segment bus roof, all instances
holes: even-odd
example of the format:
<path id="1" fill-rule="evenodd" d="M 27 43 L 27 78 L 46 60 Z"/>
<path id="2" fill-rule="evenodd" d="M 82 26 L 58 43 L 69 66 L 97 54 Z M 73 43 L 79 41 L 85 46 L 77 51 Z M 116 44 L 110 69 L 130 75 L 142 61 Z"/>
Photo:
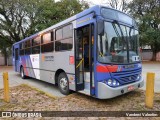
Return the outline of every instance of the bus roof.
<path id="1" fill-rule="evenodd" d="M 100 15 L 101 14 L 100 11 L 102 7 L 103 7 L 114 10 L 121 12 L 122 11 L 120 11 L 116 9 L 101 5 L 96 5 L 83 11 L 71 17 L 56 24 L 51 26 L 51 27 L 45 29 L 39 32 L 37 32 L 37 33 L 25 38 L 26 39 L 23 39 L 20 41 L 13 44 L 14 45 L 25 41 L 29 39 L 31 39 L 43 33 L 53 29 L 59 27 L 63 25 L 71 22 L 75 20 L 84 16 L 93 12 L 95 12 L 96 15 Z"/>

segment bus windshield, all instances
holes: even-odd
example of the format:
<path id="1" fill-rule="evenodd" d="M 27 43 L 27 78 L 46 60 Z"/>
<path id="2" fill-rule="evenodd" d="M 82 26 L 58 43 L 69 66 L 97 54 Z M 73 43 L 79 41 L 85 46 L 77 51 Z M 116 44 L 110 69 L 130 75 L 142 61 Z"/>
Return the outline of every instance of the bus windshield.
<path id="1" fill-rule="evenodd" d="M 138 31 L 131 27 L 132 28 L 123 25 L 119 25 L 118 23 L 105 22 L 104 25 L 104 35 L 99 35 L 98 38 L 98 61 L 104 63 L 115 63 L 119 64 L 119 63 L 123 64 L 130 63 L 134 63 L 140 61 L 139 46 Z"/>

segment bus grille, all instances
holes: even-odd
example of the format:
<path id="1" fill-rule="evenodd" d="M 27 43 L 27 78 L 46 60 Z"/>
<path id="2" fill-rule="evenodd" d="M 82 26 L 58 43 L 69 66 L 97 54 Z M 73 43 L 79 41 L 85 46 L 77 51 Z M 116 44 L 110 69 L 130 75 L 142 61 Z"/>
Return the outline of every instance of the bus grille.
<path id="1" fill-rule="evenodd" d="M 139 79 L 137 80 L 138 75 L 141 73 L 142 69 L 137 69 L 135 70 L 127 71 L 119 72 L 115 72 L 111 73 L 112 78 L 117 80 L 117 82 L 118 80 L 121 85 L 132 83 L 137 81 L 141 79 Z"/>

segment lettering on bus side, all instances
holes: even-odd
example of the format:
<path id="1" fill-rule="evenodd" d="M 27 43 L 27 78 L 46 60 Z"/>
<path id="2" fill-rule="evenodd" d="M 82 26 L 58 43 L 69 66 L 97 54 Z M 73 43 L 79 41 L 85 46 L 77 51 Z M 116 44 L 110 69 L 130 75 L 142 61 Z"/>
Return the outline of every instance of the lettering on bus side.
<path id="1" fill-rule="evenodd" d="M 42 55 L 42 61 L 54 61 L 54 56 L 46 56 Z"/>

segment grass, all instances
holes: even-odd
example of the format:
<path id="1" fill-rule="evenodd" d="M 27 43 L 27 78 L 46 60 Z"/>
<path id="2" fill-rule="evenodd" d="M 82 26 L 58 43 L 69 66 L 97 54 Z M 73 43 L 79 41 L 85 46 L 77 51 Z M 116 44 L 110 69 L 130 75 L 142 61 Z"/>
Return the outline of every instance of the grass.
<path id="1" fill-rule="evenodd" d="M 50 94 L 39 89 L 34 87 L 27 84 L 22 84 L 19 86 L 25 87 L 29 87 L 34 90 L 39 92 L 36 93 L 38 94 L 36 95 L 46 95 L 54 99 L 56 99 L 56 97 Z"/>

